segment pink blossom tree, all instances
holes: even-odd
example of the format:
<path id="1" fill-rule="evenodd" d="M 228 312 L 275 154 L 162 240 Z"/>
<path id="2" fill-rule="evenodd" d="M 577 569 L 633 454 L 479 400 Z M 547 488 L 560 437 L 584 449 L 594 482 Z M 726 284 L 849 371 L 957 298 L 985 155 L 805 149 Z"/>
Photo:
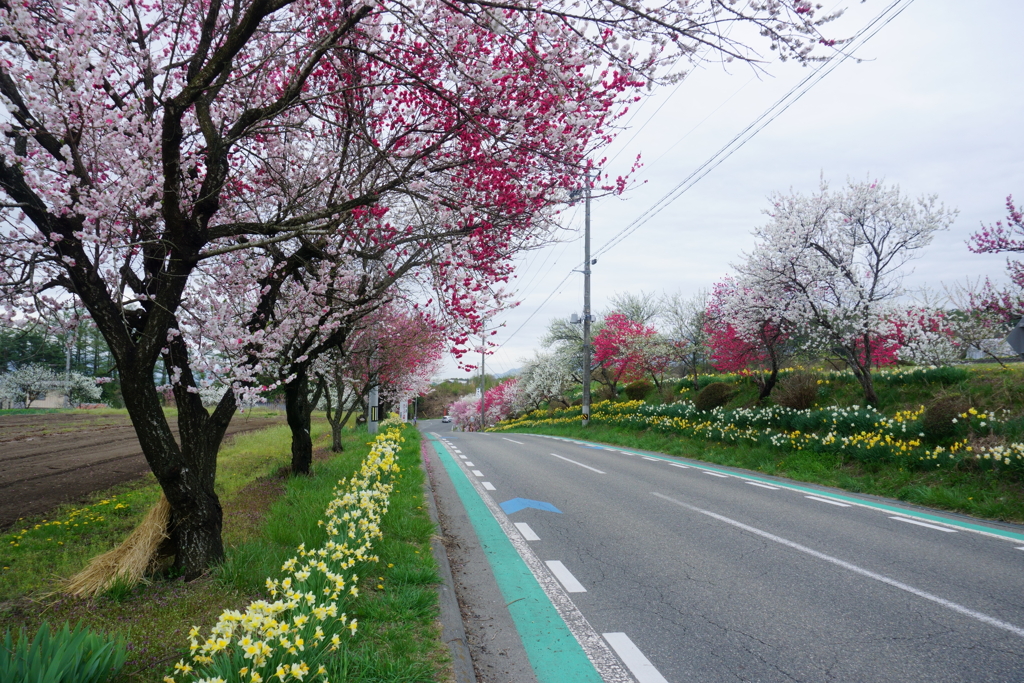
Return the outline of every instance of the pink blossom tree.
<path id="1" fill-rule="evenodd" d="M 505 380 L 486 391 L 484 395 L 484 402 L 485 424 L 492 425 L 513 415 L 519 402 L 519 394 L 521 390 L 518 378 L 512 377 Z"/>
<path id="2" fill-rule="evenodd" d="M 340 437 L 342 428 L 357 410 L 365 409 L 367 395 L 373 386 L 378 386 L 384 405 L 396 404 L 430 391 L 430 379 L 436 371 L 445 349 L 443 334 L 430 319 L 421 312 L 397 303 L 391 303 L 362 318 L 358 328 L 350 332 L 342 345 L 334 347 L 320 357 L 311 367 L 327 408 L 327 417 L 332 426 L 332 450 L 342 451 Z"/>
<path id="3" fill-rule="evenodd" d="M 13 0 L 0 6 L 0 92 L 5 110 L 0 168 L 4 230 L 0 235 L 0 275 L 8 316 L 35 316 L 44 297 L 78 296 L 107 341 L 121 380 L 121 389 L 144 453 L 171 506 L 171 540 L 177 566 L 191 579 L 222 556 L 220 503 L 214 490 L 217 448 L 265 349 L 281 342 L 264 338 L 282 284 L 302 266 L 303 255 L 339 241 L 348 257 L 370 261 L 441 240 L 440 255 L 429 258 L 450 306 L 474 309 L 480 282 L 459 280 L 463 271 L 494 262 L 493 274 L 507 274 L 509 252 L 536 215 L 578 185 L 588 161 L 610 138 L 608 114 L 664 68 L 708 45 L 715 55 L 753 60 L 757 54 L 724 30 L 731 22 L 751 22 L 783 55 L 805 60 L 818 42 L 821 21 L 804 0 L 769 0 L 722 14 L 717 2 L 641 8 L 621 3 L 598 4 L 581 11 L 566 0 L 496 6 L 428 1 L 419 5 L 259 0 L 145 3 L 134 0 L 56 5 L 40 0 Z M 239 371 L 223 372 L 231 387 L 211 413 L 201 403 L 196 348 L 185 318 L 198 299 L 212 310 L 207 327 L 235 326 L 234 348 L 247 351 Z M 203 265 L 234 253 L 269 259 L 258 291 L 219 307 L 204 293 Z M 168 367 L 178 408 L 179 443 L 163 415 L 153 375 L 160 360 Z M 413 223 L 407 218 L 423 208 L 436 214 L 436 220 Z M 388 221 L 389 210 L 401 207 L 403 220 Z M 636 54 L 633 43 L 650 45 L 647 55 Z"/>
<path id="4" fill-rule="evenodd" d="M 1000 288 L 995 286 L 987 278 L 983 288 L 971 296 L 973 308 L 993 314 L 1005 324 L 1011 325 L 1024 316 L 1024 260 L 1007 258 L 1007 270 L 1012 286 Z M 975 253 L 1004 253 L 1017 254 L 1024 253 L 1024 209 L 1016 207 L 1011 195 L 1006 197 L 1007 222 L 997 221 L 993 226 L 983 226 L 981 231 L 973 234 L 968 242 L 968 248 Z"/>

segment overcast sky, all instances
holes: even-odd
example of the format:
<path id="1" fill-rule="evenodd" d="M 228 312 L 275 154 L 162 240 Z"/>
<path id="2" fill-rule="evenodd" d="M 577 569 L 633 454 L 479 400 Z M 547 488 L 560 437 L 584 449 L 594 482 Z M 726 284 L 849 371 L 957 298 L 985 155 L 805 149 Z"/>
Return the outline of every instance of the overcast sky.
<path id="1" fill-rule="evenodd" d="M 1024 3 L 1017 0 L 916 0 L 855 53 L 862 62 L 846 61 L 691 189 L 599 259 L 592 273 L 593 310 L 600 315 L 616 292 L 632 291 L 696 293 L 731 272 L 742 251 L 753 247 L 752 228 L 763 223 L 768 194 L 774 191 L 814 192 L 823 173 L 835 189 L 852 179 L 882 179 L 914 197 L 933 193 L 960 213 L 952 229 L 939 235 L 923 253 L 905 282 L 908 287 L 933 287 L 970 277 L 1004 278 L 1004 256 L 970 254 L 964 240 L 981 225 L 1005 218 L 1005 196 L 1012 193 L 1024 201 L 1024 49 L 1019 31 L 1024 24 Z M 608 153 L 607 171 L 614 176 L 625 172 L 638 153 L 644 162 L 632 188 L 623 197 L 607 197 L 593 203 L 592 229 L 594 252 L 648 209 L 808 74 L 808 69 L 792 63 L 767 65 L 768 74 L 756 74 L 745 65 L 708 65 L 695 71 L 678 87 L 661 88 L 642 104 Z M 559 284 L 582 260 L 582 209 L 565 211 L 563 223 L 579 236 L 523 256 L 515 284 L 521 305 L 497 317 L 504 325 L 495 339 L 502 346 L 487 359 L 487 371 L 501 373 L 520 366 L 537 348 L 550 319 L 582 312 L 582 274 L 574 274 L 559 288 Z M 891 0 L 852 1 L 846 15 L 828 29 L 832 35 L 853 35 L 890 4 Z M 469 376 L 449 359 L 438 378 Z"/>

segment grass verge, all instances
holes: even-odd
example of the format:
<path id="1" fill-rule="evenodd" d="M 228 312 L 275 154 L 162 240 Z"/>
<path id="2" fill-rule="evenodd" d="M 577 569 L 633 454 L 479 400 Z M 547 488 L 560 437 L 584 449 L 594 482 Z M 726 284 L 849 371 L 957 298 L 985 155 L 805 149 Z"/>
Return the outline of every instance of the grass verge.
<path id="1" fill-rule="evenodd" d="M 50 595 L 60 581 L 83 567 L 91 557 L 116 545 L 130 532 L 160 494 L 152 477 L 103 492 L 87 504 L 61 508 L 44 519 L 26 520 L 0 540 L 0 629 L 23 627 L 35 630 L 42 621 L 82 623 L 102 632 L 123 634 L 128 642 L 128 661 L 118 681 L 162 681 L 170 666 L 187 652 L 190 626 L 210 627 L 224 609 L 241 609 L 251 600 L 264 598 L 264 578 L 278 573 L 283 559 L 291 556 L 299 542 L 311 542 L 319 531 L 316 525 L 339 478 L 351 475 L 369 449 L 366 432 L 344 432 L 345 453 L 326 461 L 330 431 L 325 420 L 314 421 L 313 435 L 318 457 L 313 478 L 288 478 L 279 472 L 288 462 L 289 439 L 286 426 L 238 435 L 219 455 L 218 491 L 224 507 L 225 564 L 193 583 L 165 577 L 131 589 L 119 585 L 92 601 Z M 383 522 L 384 538 L 379 545 L 380 566 L 367 567 L 356 614 L 362 629 L 349 645 L 349 681 L 429 681 L 445 675 L 447 654 L 435 626 L 437 577 L 428 542 L 433 529 L 423 501 L 418 434 L 406 429 L 400 483 Z"/>
<path id="2" fill-rule="evenodd" d="M 865 463 L 844 461 L 840 456 L 806 451 L 730 445 L 677 437 L 668 433 L 651 430 L 636 431 L 594 424 L 586 428 L 576 425 L 542 425 L 503 431 L 557 435 L 697 459 L 712 463 L 752 470 L 805 482 L 835 487 L 853 492 L 883 496 L 915 504 L 963 513 L 986 519 L 1024 523 L 1024 492 L 1018 483 L 1002 479 L 993 472 L 933 471 L 908 470 L 889 463 Z"/>

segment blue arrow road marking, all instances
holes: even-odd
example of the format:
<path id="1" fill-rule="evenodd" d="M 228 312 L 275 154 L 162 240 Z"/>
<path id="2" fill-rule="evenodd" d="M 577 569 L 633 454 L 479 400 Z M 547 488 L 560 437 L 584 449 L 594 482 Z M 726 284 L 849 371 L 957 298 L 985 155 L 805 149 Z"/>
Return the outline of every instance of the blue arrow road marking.
<path id="1" fill-rule="evenodd" d="M 560 510 L 550 503 L 522 498 L 515 498 L 499 504 L 505 514 L 511 514 L 524 509 L 531 508 L 553 512 L 561 514 Z"/>

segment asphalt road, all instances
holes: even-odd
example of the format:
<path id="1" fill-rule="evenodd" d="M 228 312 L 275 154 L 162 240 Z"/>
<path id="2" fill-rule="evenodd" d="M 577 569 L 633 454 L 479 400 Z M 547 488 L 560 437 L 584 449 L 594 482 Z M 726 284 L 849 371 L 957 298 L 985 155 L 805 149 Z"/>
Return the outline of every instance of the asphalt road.
<path id="1" fill-rule="evenodd" d="M 676 458 L 656 458 L 543 437 L 514 434 L 454 433 L 439 423 L 436 432 L 451 444 L 450 455 L 481 494 L 506 507 L 507 517 L 566 592 L 574 605 L 640 683 L 699 681 L 1024 681 L 1024 528 L 986 523 L 868 498 L 787 481 Z M 528 507 L 513 512 L 507 501 L 518 498 L 552 504 L 559 512 Z M 971 521 L 991 531 L 968 529 Z"/>

